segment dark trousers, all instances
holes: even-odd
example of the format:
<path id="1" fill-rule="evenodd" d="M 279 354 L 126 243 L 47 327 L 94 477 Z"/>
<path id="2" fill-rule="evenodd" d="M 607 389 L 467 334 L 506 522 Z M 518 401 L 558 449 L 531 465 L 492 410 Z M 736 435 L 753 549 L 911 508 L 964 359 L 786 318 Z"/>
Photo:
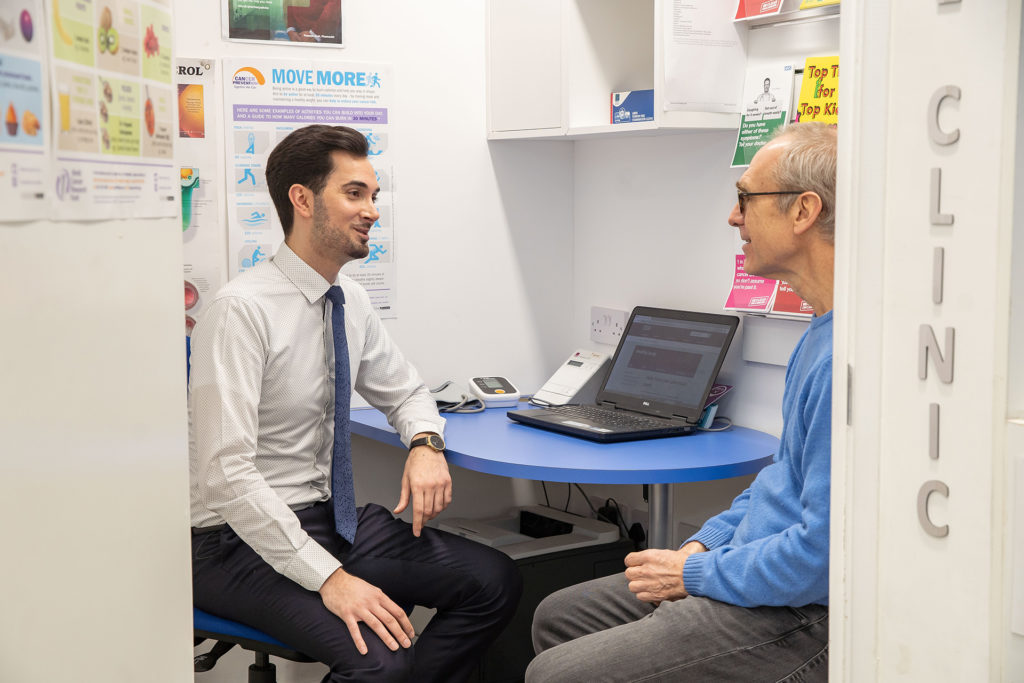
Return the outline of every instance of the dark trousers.
<path id="1" fill-rule="evenodd" d="M 324 681 L 445 681 L 464 681 L 491 642 L 497 638 L 515 612 L 522 588 L 518 569 L 508 556 L 480 544 L 431 528 L 424 528 L 420 538 L 413 537 L 410 524 L 394 518 L 385 508 L 372 504 L 359 509 L 357 536 L 351 545 L 335 533 L 330 501 L 297 512 L 303 530 L 342 562 L 346 571 L 378 587 L 399 605 L 437 608 L 437 612 L 411 648 L 391 652 L 374 632 L 360 622 L 361 633 L 370 652 L 363 656 L 357 651 L 344 622 L 325 607 L 318 592 L 309 591 L 275 571 L 229 528 L 193 537 L 193 604 L 207 612 L 253 626 L 331 667 Z"/>

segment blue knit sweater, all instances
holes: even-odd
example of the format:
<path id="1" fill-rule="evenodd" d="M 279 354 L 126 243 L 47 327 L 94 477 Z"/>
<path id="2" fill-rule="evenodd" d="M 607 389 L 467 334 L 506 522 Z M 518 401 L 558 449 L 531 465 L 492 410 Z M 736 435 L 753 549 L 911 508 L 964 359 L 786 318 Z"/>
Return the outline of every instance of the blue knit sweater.
<path id="1" fill-rule="evenodd" d="M 783 404 L 783 428 L 780 447 L 773 463 L 759 473 L 750 487 L 736 498 L 729 509 L 707 521 L 692 539 L 702 542 L 709 551 L 688 556 L 683 571 L 684 587 L 691 594 L 745 607 L 819 604 L 828 605 L 832 356 L 832 311 L 814 319 L 795 348 L 787 367 Z"/>

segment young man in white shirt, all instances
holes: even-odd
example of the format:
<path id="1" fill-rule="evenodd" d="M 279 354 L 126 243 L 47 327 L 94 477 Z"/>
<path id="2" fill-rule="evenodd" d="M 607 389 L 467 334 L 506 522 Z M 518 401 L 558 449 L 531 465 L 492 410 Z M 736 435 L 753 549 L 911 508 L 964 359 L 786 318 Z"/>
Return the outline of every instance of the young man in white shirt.
<path id="1" fill-rule="evenodd" d="M 325 681 L 462 681 L 513 615 L 522 587 L 516 566 L 500 552 L 423 525 L 450 504 L 452 492 L 442 437 L 444 422 L 420 377 L 392 342 L 362 287 L 339 272 L 346 262 L 367 257 L 379 188 L 363 135 L 348 127 L 315 125 L 293 131 L 273 150 L 267 162 L 266 179 L 286 236 L 276 256 L 232 280 L 215 297 L 193 330 L 189 400 L 194 602 L 203 610 L 253 626 L 331 667 Z M 409 447 L 395 515 L 412 503 L 412 526 L 377 504 L 355 509 L 347 428 L 348 402 L 352 389 L 383 411 Z M 403 608 L 418 604 L 439 610 L 412 646 L 413 629 Z"/>

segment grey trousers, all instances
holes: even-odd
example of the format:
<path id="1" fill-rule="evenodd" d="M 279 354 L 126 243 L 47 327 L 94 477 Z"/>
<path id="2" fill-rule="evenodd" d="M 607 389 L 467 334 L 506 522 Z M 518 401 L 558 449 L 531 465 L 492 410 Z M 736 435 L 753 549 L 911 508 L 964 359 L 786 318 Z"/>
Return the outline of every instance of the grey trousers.
<path id="1" fill-rule="evenodd" d="M 823 606 L 743 608 L 695 596 L 657 606 L 637 600 L 630 591 L 623 573 L 565 588 L 549 596 L 537 608 L 533 622 L 533 644 L 537 655 L 526 673 L 526 683 L 568 682 L 683 681 L 798 682 L 827 681 L 828 608 Z"/>

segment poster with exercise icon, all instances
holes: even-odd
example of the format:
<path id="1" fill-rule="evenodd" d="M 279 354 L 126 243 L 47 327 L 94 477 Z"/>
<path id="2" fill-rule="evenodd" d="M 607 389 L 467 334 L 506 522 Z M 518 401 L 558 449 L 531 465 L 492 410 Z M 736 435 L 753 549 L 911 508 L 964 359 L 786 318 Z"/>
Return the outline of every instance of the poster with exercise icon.
<path id="1" fill-rule="evenodd" d="M 5 120 L 0 132 L 0 205 L 4 207 L 0 222 L 18 222 L 43 218 L 49 215 L 49 198 L 51 183 L 48 81 L 45 65 L 45 31 L 40 30 L 43 19 L 41 0 L 30 0 L 15 7 L 8 3 L 0 3 L 0 110 Z"/>
<path id="2" fill-rule="evenodd" d="M 49 129 L 53 143 L 51 196 L 51 217 L 58 219 L 96 219 L 126 217 L 164 217 L 178 214 L 178 177 L 173 155 L 176 98 L 170 64 L 172 17 L 168 0 L 46 0 L 49 55 L 50 95 L 54 104 L 54 119 Z"/>
<path id="3" fill-rule="evenodd" d="M 284 237 L 277 213 L 269 195 L 265 176 L 266 160 L 277 143 L 295 129 L 311 124 L 346 125 L 366 137 L 368 160 L 373 167 L 380 190 L 375 203 L 379 218 L 370 226 L 367 256 L 348 262 L 341 271 L 366 289 L 375 309 L 382 318 L 397 318 L 396 281 L 396 212 L 395 157 L 390 130 L 393 87 L 390 65 L 382 64 L 269 58 L 223 59 L 224 128 L 226 161 L 229 278 L 271 258 Z"/>

